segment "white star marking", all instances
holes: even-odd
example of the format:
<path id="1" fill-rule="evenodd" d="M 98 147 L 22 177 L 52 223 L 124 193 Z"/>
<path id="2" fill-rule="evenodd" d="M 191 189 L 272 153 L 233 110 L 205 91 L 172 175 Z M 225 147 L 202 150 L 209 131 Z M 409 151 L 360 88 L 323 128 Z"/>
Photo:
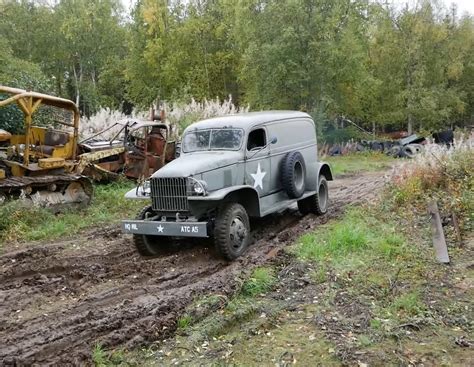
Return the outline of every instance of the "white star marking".
<path id="1" fill-rule="evenodd" d="M 266 174 L 266 172 L 261 171 L 260 163 L 258 163 L 257 171 L 255 174 L 251 174 L 251 175 L 254 180 L 254 188 L 260 187 L 263 191 L 263 179 Z"/>
<path id="2" fill-rule="evenodd" d="M 163 233 L 163 230 L 164 228 L 161 224 L 158 226 L 157 227 L 158 232 Z"/>

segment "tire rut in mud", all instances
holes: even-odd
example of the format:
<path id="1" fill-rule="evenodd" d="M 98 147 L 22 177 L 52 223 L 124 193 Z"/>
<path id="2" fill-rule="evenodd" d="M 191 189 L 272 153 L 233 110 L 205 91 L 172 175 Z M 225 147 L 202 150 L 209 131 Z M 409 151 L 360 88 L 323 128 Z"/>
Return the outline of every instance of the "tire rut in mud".
<path id="1" fill-rule="evenodd" d="M 183 243 L 178 251 L 152 259 L 143 259 L 135 251 L 128 236 L 122 235 L 116 225 L 64 241 L 32 247 L 0 256 L 0 318 L 3 322 L 0 326 L 0 365 L 29 364 L 83 364 L 89 362 L 93 345 L 98 342 L 106 348 L 122 346 L 132 347 L 172 335 L 175 328 L 176 320 L 184 309 L 196 296 L 209 293 L 230 294 L 237 288 L 239 276 L 271 258 L 283 247 L 294 242 L 297 237 L 332 218 L 339 216 L 347 205 L 370 200 L 376 196 L 386 179 L 385 173 L 368 173 L 334 181 L 330 187 L 331 205 L 327 215 L 320 217 L 309 215 L 302 217 L 294 207 L 283 214 L 275 215 L 253 222 L 253 244 L 247 253 L 236 261 L 229 263 L 216 258 L 213 251 L 201 244 Z"/>

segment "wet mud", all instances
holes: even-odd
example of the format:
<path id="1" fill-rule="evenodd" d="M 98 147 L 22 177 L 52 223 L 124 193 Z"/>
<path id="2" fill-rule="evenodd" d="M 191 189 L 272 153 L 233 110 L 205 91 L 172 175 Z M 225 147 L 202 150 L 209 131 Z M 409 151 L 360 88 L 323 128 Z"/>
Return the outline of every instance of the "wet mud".
<path id="1" fill-rule="evenodd" d="M 231 295 L 238 286 L 239 279 L 257 266 L 276 256 L 281 249 L 293 243 L 299 236 L 340 215 L 349 204 L 356 204 L 374 199 L 387 180 L 387 172 L 372 172 L 350 177 L 344 177 L 330 183 L 331 210 L 325 216 L 317 217 L 313 215 L 301 216 L 296 208 L 252 222 L 253 242 L 246 254 L 231 264 L 217 258 L 209 243 L 190 241 L 179 243 L 176 250 L 155 258 L 145 259 L 139 256 L 133 247 L 130 236 L 121 233 L 118 225 L 94 229 L 61 241 L 23 246 L 21 250 L 4 254 L 0 257 L 0 365 L 82 365 L 91 363 L 91 352 L 97 342 L 105 348 L 123 347 L 128 349 L 173 335 L 176 325 L 176 320 L 187 305 L 197 296 L 212 293 Z"/>

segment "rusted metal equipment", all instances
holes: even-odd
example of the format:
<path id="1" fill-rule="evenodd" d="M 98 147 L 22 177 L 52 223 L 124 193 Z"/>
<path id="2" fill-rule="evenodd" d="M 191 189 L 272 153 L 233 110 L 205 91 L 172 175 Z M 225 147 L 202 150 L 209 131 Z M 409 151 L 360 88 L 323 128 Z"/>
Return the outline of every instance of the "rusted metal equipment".
<path id="1" fill-rule="evenodd" d="M 85 174 L 97 180 L 113 178 L 114 174 L 122 173 L 127 177 L 137 179 L 147 178 L 175 157 L 176 144 L 172 138 L 171 128 L 167 123 L 160 121 L 151 121 L 132 119 L 118 121 L 107 128 L 79 142 L 80 151 L 85 152 L 80 155 L 80 164 L 84 169 Z M 111 140 L 101 140 L 97 138 L 111 130 L 117 131 Z"/>
<path id="2" fill-rule="evenodd" d="M 127 177 L 140 179 L 141 178 L 147 178 L 156 171 L 175 158 L 175 152 L 176 146 L 175 141 L 171 139 L 171 130 L 169 125 L 165 123 L 153 121 L 138 121 L 136 120 L 127 127 L 127 132 L 125 141 L 126 151 L 126 163 L 124 172 Z"/>
<path id="3" fill-rule="evenodd" d="M 10 87 L 0 86 L 0 93 L 7 95 L 6 99 L 0 101 L 0 107 L 17 104 L 24 115 L 24 134 L 13 134 L 2 132 L 1 136 L 2 146 L 0 153 L 0 203 L 10 198 L 21 198 L 29 200 L 39 205 L 57 208 L 73 205 L 87 205 L 91 200 L 93 188 L 89 179 L 81 174 L 78 163 L 78 132 L 80 115 L 77 106 L 69 100 L 48 95 Z M 54 121 L 54 127 L 36 126 L 33 122 L 33 116 L 41 105 L 51 106 L 70 112 L 72 116 L 71 121 Z M 69 130 L 62 130 L 58 127 Z"/>

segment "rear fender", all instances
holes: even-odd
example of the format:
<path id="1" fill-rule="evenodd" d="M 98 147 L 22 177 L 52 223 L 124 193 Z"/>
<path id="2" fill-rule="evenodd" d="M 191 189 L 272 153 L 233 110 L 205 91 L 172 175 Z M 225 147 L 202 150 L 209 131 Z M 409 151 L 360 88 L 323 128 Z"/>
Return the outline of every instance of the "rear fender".
<path id="1" fill-rule="evenodd" d="M 328 181 L 332 181 L 333 179 L 333 175 L 330 167 L 329 164 L 328 164 L 324 162 L 319 162 L 318 169 L 318 178 L 320 175 L 324 175 Z"/>

